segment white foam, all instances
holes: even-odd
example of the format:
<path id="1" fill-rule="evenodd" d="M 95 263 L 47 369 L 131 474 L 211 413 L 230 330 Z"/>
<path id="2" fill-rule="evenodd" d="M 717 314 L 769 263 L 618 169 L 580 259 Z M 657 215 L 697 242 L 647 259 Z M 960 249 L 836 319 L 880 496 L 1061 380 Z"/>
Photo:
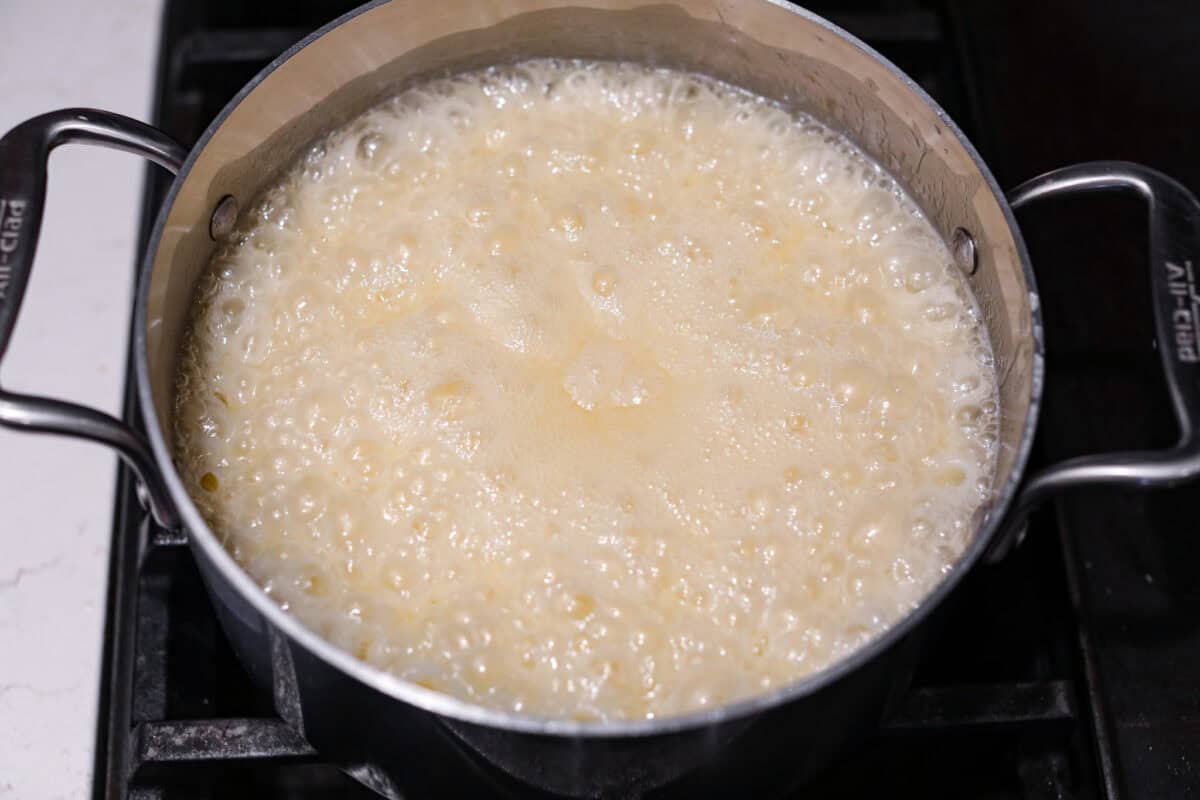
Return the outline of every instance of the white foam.
<path id="1" fill-rule="evenodd" d="M 552 716 L 591 718 L 662 716 L 759 692 L 832 662 L 882 630 L 921 599 L 961 552 L 995 458 L 995 382 L 987 342 L 942 242 L 886 174 L 825 128 L 732 88 L 692 76 L 628 66 L 540 61 L 426 84 L 378 107 L 319 144 L 243 221 L 239 239 L 213 259 L 181 366 L 176 451 L 197 502 L 237 558 L 290 611 L 355 655 L 401 675 L 481 703 Z"/>

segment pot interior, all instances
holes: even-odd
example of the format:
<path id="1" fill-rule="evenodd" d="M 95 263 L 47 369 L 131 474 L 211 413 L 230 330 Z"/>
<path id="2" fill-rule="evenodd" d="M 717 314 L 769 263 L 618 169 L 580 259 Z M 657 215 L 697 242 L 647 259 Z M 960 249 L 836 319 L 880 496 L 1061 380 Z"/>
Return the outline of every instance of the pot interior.
<path id="1" fill-rule="evenodd" d="M 1001 413 L 1000 445 L 991 501 L 984 506 L 969 553 L 977 553 L 1011 496 L 1025 458 L 1040 379 L 1041 342 L 1027 259 L 1006 205 L 984 167 L 955 126 L 906 78 L 863 46 L 817 18 L 770 0 L 724 3 L 717 0 L 681 0 L 648 6 L 636 0 L 586 0 L 566 6 L 552 0 L 440 0 L 436 3 L 396 0 L 367 7 L 286 57 L 239 96 L 208 131 L 174 189 L 156 230 L 141 288 L 144 313 L 138 356 L 150 437 L 163 465 L 168 461 L 176 363 L 196 284 L 214 249 L 209 220 L 221 199 L 231 194 L 243 210 L 317 138 L 409 84 L 434 76 L 536 57 L 624 60 L 706 74 L 808 113 L 847 136 L 906 187 L 947 242 L 959 227 L 971 233 L 977 246 L 977 271 L 967 279 L 985 322 L 996 357 Z M 187 503 L 176 475 L 167 476 L 179 504 Z"/>

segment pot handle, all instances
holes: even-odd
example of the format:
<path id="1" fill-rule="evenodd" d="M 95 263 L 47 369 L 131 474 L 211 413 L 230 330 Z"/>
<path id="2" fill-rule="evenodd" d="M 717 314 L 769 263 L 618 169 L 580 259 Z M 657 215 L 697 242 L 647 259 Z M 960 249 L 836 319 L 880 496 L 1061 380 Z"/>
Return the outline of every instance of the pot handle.
<path id="1" fill-rule="evenodd" d="M 1026 481 L 989 554 L 994 558 L 1001 556 L 1020 538 L 1029 513 L 1047 497 L 1069 487 L 1104 485 L 1130 485 L 1142 488 L 1170 488 L 1200 476 L 1200 437 L 1196 428 L 1200 417 L 1200 205 L 1194 195 L 1177 181 L 1153 169 L 1133 163 L 1117 161 L 1098 161 L 1065 167 L 1031 179 L 1008 193 L 1013 210 L 1044 198 L 1100 190 L 1116 189 L 1136 191 L 1147 201 L 1149 216 L 1149 256 L 1157 343 L 1174 412 L 1181 432 L 1177 444 L 1164 450 L 1123 452 L 1076 457 L 1041 469 Z"/>
<path id="2" fill-rule="evenodd" d="M 59 145 L 71 142 L 93 143 L 141 155 L 176 174 L 187 157 L 187 150 L 159 130 L 127 117 L 91 109 L 65 109 L 37 116 L 16 126 L 0 139 L 0 363 L 9 345 L 32 268 L 45 200 L 47 163 L 49 152 Z M 14 393 L 0 388 L 0 425 L 16 430 L 53 433 L 96 441 L 114 447 L 137 477 L 140 498 L 149 508 L 159 526 L 177 528 L 177 515 L 146 440 L 124 422 L 97 410 L 51 398 Z"/>

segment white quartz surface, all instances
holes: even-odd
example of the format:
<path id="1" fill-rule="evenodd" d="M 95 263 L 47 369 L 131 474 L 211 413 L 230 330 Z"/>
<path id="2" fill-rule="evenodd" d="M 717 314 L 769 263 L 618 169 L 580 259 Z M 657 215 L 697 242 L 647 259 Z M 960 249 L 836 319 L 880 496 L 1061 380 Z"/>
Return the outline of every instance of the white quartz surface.
<path id="1" fill-rule="evenodd" d="M 90 795 L 116 458 L 109 451 L 94 444 L 0 430 L 0 798 L 81 798 Z M 6 388 L 46 394 L 89 404 L 111 412 L 119 411 L 144 163 L 136 157 L 92 147 L 61 147 L 50 160 L 49 193 L 34 276 L 0 378 Z M 0 132 L 37 113 L 68 106 L 93 106 L 144 119 L 150 113 L 161 0 L 4 0 L 0 5 L 4 43 L 0 50 Z"/>

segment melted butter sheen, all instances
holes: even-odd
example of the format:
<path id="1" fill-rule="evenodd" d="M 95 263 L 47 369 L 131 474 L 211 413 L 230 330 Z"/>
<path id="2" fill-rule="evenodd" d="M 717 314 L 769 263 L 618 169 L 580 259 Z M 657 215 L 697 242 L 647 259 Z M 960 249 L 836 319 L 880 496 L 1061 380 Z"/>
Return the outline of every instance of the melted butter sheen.
<path id="1" fill-rule="evenodd" d="M 285 609 L 355 656 L 417 683 L 492 707 L 577 719 L 658 717 L 726 702 L 791 682 L 860 646 L 917 604 L 961 553 L 992 473 L 997 429 L 993 363 L 976 314 L 936 233 L 884 173 L 829 130 L 727 86 L 691 76 L 628 66 L 538 61 L 422 85 L 367 113 L 316 146 L 243 221 L 237 241 L 216 255 L 202 286 L 178 381 L 177 457 L 199 507 L 239 562 Z"/>

